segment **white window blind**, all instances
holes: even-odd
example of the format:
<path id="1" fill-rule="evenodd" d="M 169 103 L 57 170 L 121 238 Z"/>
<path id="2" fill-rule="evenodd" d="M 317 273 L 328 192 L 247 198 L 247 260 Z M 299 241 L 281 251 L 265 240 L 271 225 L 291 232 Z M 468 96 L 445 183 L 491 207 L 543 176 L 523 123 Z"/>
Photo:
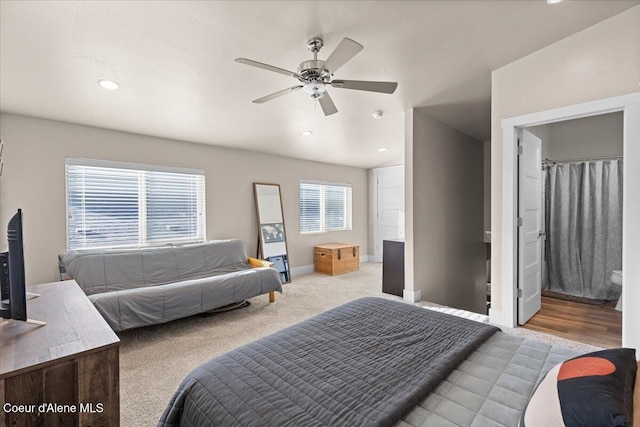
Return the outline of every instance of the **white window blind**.
<path id="1" fill-rule="evenodd" d="M 352 190 L 350 184 L 327 184 L 308 182 L 300 182 L 300 233 L 312 233 L 343 230 L 351 230 L 352 208 Z"/>
<path id="2" fill-rule="evenodd" d="M 204 171 L 155 167 L 146 165 L 76 159 L 66 159 L 67 214 L 67 233 L 68 249 L 129 246 L 136 246 L 169 242 L 188 242 L 205 240 L 205 182 Z"/>

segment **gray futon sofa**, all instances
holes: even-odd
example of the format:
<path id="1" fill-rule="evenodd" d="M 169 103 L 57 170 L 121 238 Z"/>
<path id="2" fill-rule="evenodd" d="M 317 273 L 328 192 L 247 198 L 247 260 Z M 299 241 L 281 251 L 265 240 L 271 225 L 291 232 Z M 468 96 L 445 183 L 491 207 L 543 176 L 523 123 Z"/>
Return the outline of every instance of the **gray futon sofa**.
<path id="1" fill-rule="evenodd" d="M 243 242 L 239 240 L 222 240 L 189 245 L 156 247 L 152 248 L 76 250 L 66 252 L 59 255 L 60 272 L 63 277 L 76 281 L 114 331 L 118 331 L 166 322 L 208 311 L 266 293 L 270 293 L 270 301 L 274 301 L 274 291 L 282 292 L 280 277 L 276 270 L 268 267 L 259 260 L 248 259 Z M 260 267 L 251 269 L 250 263 Z"/>

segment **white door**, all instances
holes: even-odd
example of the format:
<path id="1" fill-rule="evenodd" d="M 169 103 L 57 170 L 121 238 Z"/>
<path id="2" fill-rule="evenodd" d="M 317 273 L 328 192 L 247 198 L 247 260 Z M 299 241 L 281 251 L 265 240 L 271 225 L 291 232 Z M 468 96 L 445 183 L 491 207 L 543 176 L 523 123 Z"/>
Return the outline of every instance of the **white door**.
<path id="1" fill-rule="evenodd" d="M 375 235 L 374 254 L 374 262 L 382 262 L 382 240 L 403 239 L 405 228 L 404 203 L 404 165 L 390 167 L 374 169 L 374 178 L 376 181 L 376 201 L 375 224 L 374 231 Z"/>
<path id="2" fill-rule="evenodd" d="M 542 254 L 543 235 L 542 230 L 542 182 L 541 159 L 541 139 L 523 129 L 519 137 L 518 171 L 518 217 L 518 323 L 522 325 L 528 321 L 534 314 L 540 310 L 541 304 Z"/>

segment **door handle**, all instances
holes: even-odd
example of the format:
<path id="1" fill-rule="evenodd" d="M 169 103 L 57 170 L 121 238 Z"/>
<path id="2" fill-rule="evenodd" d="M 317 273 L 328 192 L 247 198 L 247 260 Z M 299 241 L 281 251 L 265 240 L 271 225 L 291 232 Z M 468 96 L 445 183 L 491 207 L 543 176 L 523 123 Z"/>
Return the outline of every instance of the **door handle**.
<path id="1" fill-rule="evenodd" d="M 539 234 L 538 238 L 539 237 L 545 237 L 546 235 L 546 233 L 542 231 L 540 231 Z"/>

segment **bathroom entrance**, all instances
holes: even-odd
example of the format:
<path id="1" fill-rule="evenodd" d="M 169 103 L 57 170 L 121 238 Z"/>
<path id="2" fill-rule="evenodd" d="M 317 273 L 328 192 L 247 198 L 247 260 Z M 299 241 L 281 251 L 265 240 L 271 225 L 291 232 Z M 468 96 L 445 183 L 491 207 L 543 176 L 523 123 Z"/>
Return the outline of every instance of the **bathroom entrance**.
<path id="1" fill-rule="evenodd" d="M 518 298 L 518 323 L 526 328 L 548 333 L 602 347 L 620 347 L 622 331 L 621 297 L 622 285 L 622 224 L 624 155 L 623 150 L 623 112 L 612 113 L 522 128 L 519 137 L 521 146 L 518 164 Z"/>

